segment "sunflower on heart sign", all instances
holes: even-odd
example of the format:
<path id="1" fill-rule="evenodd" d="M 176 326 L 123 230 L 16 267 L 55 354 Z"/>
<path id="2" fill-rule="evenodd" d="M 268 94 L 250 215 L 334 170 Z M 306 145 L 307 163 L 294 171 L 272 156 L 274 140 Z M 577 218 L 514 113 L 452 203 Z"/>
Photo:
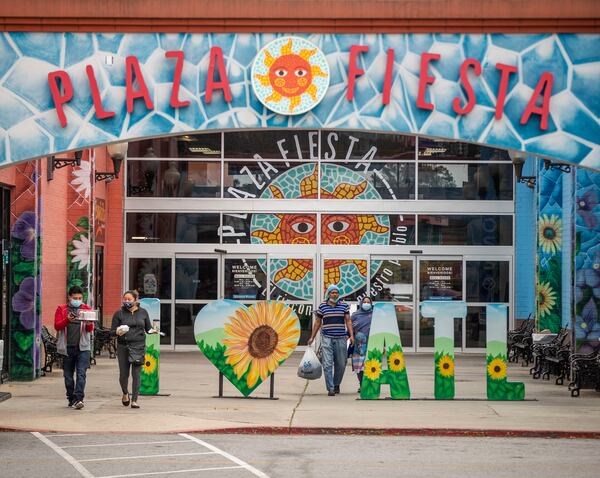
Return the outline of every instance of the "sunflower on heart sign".
<path id="1" fill-rule="evenodd" d="M 231 317 L 229 323 L 225 324 L 225 338 L 222 343 L 226 346 L 226 363 L 232 365 L 238 380 L 247 373 L 246 381 L 249 388 L 254 387 L 259 379 L 263 381 L 285 360 L 297 345 L 301 333 L 297 325 L 297 318 L 290 307 L 281 302 L 260 302 L 245 309 L 238 309 L 235 317 Z"/>
<path id="2" fill-rule="evenodd" d="M 300 325 L 298 317 L 291 307 L 282 302 L 272 301 L 262 301 L 249 306 L 230 300 L 221 300 L 210 303 L 199 312 L 195 322 L 195 336 L 199 347 L 205 355 L 230 382 L 241 392 L 247 396 L 273 373 L 289 356 L 297 346 L 300 336 Z"/>

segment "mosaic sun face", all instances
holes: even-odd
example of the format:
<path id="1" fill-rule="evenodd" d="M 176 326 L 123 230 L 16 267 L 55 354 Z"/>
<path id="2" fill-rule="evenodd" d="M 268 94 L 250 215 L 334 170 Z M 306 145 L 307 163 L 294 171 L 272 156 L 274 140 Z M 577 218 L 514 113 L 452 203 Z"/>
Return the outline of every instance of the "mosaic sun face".
<path id="1" fill-rule="evenodd" d="M 289 115 L 302 114 L 316 106 L 324 96 L 329 84 L 329 69 L 324 54 L 312 43 L 301 38 L 293 37 L 284 37 L 273 41 L 264 47 L 258 54 L 252 67 L 252 85 L 257 98 L 268 108 L 277 113 Z"/>
<path id="2" fill-rule="evenodd" d="M 323 244 L 342 245 L 388 245 L 390 236 L 390 224 L 388 215 L 374 214 L 322 214 L 321 219 L 321 240 Z M 317 244 L 315 217 L 315 214 L 278 214 L 261 213 L 253 215 L 250 228 L 252 244 Z M 340 165 L 330 164 L 323 165 L 324 175 L 320 196 L 326 199 L 381 199 L 379 193 L 357 172 Z M 295 199 L 309 199 L 318 197 L 318 170 L 315 164 L 303 164 L 287 171 L 274 179 L 260 197 L 266 198 Z M 270 280 L 282 291 L 302 300 L 312 300 L 314 270 L 310 258 L 271 261 L 272 270 Z M 349 295 L 363 287 L 366 282 L 368 274 L 366 261 L 349 259 L 326 259 L 324 263 L 323 285 L 337 284 L 340 289 L 342 297 Z M 380 261 L 371 261 L 371 274 L 375 273 L 380 265 Z M 266 271 L 266 261 L 259 261 L 260 267 Z M 336 178 L 330 180 L 324 178 Z"/>

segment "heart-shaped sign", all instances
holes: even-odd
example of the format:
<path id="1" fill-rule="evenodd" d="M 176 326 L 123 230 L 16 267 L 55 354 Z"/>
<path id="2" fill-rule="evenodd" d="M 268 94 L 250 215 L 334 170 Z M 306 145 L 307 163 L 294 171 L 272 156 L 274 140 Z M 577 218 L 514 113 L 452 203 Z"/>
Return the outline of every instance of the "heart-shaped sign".
<path id="1" fill-rule="evenodd" d="M 300 337 L 300 322 L 294 310 L 282 302 L 272 301 L 261 301 L 248 307 L 236 301 L 230 300 L 220 300 L 209 303 L 201 309 L 195 320 L 194 331 L 196 342 L 203 353 L 243 395 L 247 396 L 273 373 L 291 354 L 296 347 Z"/>

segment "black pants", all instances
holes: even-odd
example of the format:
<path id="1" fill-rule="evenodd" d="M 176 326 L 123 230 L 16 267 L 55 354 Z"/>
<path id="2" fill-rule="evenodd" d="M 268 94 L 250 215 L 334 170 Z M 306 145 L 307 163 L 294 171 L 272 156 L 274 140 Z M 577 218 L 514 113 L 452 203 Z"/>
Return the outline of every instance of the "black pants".
<path id="1" fill-rule="evenodd" d="M 137 365 L 129 363 L 129 356 L 127 347 L 124 345 L 118 344 L 117 349 L 117 355 L 120 373 L 119 377 L 119 381 L 123 394 L 128 394 L 128 385 L 130 370 L 131 369 L 132 382 L 131 399 L 133 401 L 137 401 L 141 380 L 141 364 Z"/>

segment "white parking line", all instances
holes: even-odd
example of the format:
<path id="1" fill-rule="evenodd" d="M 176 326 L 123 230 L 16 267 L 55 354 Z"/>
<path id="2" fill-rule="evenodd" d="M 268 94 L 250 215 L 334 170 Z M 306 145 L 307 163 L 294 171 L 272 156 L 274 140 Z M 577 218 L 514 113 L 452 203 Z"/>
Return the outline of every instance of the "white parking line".
<path id="1" fill-rule="evenodd" d="M 63 449 L 70 448 L 85 448 L 90 447 L 97 448 L 95 447 L 116 446 L 141 445 L 152 444 L 178 443 L 188 442 L 188 440 L 167 440 L 165 441 L 159 441 L 139 442 L 117 443 L 104 443 L 96 444 L 74 445 L 70 445 L 62 447 Z"/>
<path id="2" fill-rule="evenodd" d="M 179 435 L 203 446 L 213 451 L 235 463 L 239 465 L 256 476 L 262 478 L 270 478 L 265 473 L 257 469 L 240 459 L 218 448 L 217 447 L 197 438 L 185 433 L 180 433 Z"/>
<path id="3" fill-rule="evenodd" d="M 86 434 L 78 433 L 68 433 L 66 434 L 47 434 L 43 436 L 50 437 L 63 437 L 78 436 L 82 436 Z"/>
<path id="4" fill-rule="evenodd" d="M 242 466 L 230 466 L 226 467 L 219 467 L 201 468 L 171 471 L 151 472 L 130 474 L 114 475 L 98 477 L 96 478 L 124 478 L 141 476 L 160 475 L 169 475 L 177 473 L 186 473 L 204 471 L 212 471 L 221 470 L 236 469 L 245 468 Z"/>
<path id="5" fill-rule="evenodd" d="M 38 432 L 32 432 L 32 435 L 37 438 L 53 450 L 62 457 L 70 464 L 80 473 L 82 477 L 87 478 L 94 478 L 94 475 L 92 474 L 72 456 L 50 440 Z"/>
<path id="6" fill-rule="evenodd" d="M 216 454 L 216 452 L 211 451 L 209 452 L 180 453 L 170 454 L 141 455 L 139 456 L 129 456 L 111 457 L 99 458 L 83 459 L 78 462 L 92 462 L 105 461 L 116 460 L 139 459 L 152 458 L 161 457 L 159 458 L 165 457 L 186 456 L 205 455 Z"/>

